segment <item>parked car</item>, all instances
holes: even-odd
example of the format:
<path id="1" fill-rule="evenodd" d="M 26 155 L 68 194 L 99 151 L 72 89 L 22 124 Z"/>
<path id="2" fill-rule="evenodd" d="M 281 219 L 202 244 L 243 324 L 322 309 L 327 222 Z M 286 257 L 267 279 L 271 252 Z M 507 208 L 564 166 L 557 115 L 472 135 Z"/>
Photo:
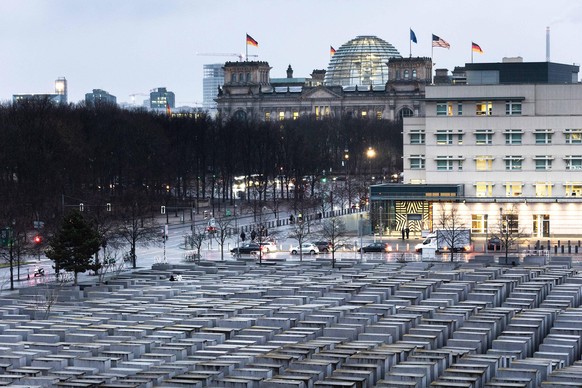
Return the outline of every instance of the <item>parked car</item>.
<path id="1" fill-rule="evenodd" d="M 372 252 L 387 252 L 388 250 L 388 246 L 386 243 L 380 242 L 374 242 L 362 247 L 357 251 L 365 253 Z"/>
<path id="2" fill-rule="evenodd" d="M 241 245 L 237 248 L 233 248 L 230 252 L 233 254 L 257 254 L 261 250 L 261 246 L 259 244 L 255 243 L 249 243 Z"/>
<path id="3" fill-rule="evenodd" d="M 319 252 L 323 253 L 327 253 L 332 251 L 333 247 L 334 246 L 330 243 L 332 242 L 324 241 L 314 241 L 313 244 L 316 245 L 319 250 Z"/>
<path id="4" fill-rule="evenodd" d="M 292 255 L 296 255 L 300 253 L 301 252 L 304 254 L 309 254 L 313 255 L 319 253 L 319 250 L 317 246 L 312 243 L 304 243 L 299 246 L 291 247 L 290 252 Z"/>
<path id="5" fill-rule="evenodd" d="M 265 241 L 260 243 L 261 249 L 263 253 L 267 253 L 274 252 L 278 251 L 278 248 L 275 242 L 271 241 Z"/>
<path id="6" fill-rule="evenodd" d="M 489 239 L 487 243 L 487 249 L 491 251 L 500 251 L 501 249 L 502 244 L 500 239 L 497 237 L 493 237 Z"/>

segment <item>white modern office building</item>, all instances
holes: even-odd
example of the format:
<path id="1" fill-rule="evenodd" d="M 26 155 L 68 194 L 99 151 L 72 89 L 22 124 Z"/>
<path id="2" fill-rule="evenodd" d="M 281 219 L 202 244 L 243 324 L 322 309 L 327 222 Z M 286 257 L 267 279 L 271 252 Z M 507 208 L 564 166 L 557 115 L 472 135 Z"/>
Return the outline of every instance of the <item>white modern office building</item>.
<path id="1" fill-rule="evenodd" d="M 489 235 L 502 215 L 512 217 L 513 227 L 525 236 L 535 239 L 582 236 L 582 84 L 577 82 L 578 66 L 545 63 L 506 63 L 467 65 L 467 85 L 426 86 L 424 117 L 405 117 L 403 135 L 404 185 L 380 185 L 371 189 L 371 198 L 378 214 L 377 219 L 397 230 L 406 226 L 414 230 L 433 229 L 442 212 L 454 208 L 462 221 L 477 235 Z"/>

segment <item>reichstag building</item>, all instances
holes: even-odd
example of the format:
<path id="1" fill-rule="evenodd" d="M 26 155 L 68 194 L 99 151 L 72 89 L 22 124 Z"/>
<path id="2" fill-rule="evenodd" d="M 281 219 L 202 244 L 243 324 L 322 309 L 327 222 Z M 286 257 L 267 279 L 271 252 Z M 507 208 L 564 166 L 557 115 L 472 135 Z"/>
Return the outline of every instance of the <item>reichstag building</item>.
<path id="1" fill-rule="evenodd" d="M 343 44 L 333 55 L 326 70 L 314 70 L 308 78 L 294 78 L 292 66 L 288 66 L 286 78 L 271 78 L 269 62 L 259 61 L 227 62 L 224 67 L 225 73 L 225 83 L 219 91 L 216 102 L 219 115 L 224 118 L 234 117 L 269 121 L 274 120 L 295 119 L 305 116 L 320 118 L 329 117 L 353 117 L 395 120 L 404 117 L 424 115 L 422 104 L 426 85 L 431 83 L 431 59 L 426 57 L 403 58 L 393 45 L 375 36 L 359 36 Z"/>

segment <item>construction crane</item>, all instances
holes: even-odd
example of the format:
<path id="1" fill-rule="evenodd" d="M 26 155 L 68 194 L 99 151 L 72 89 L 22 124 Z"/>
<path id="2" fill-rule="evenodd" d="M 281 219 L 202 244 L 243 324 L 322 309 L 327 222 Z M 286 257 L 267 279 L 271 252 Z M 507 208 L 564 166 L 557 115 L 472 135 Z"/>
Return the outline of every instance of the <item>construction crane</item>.
<path id="1" fill-rule="evenodd" d="M 177 105 L 185 105 L 189 106 L 198 107 L 203 105 L 202 102 L 196 101 L 179 101 L 178 100 Z"/>
<path id="2" fill-rule="evenodd" d="M 234 56 L 239 58 L 240 59 L 238 60 L 242 62 L 245 57 L 242 53 L 196 53 L 196 55 L 201 56 Z M 249 55 L 246 57 L 258 57 L 258 55 Z"/>
<path id="3" fill-rule="evenodd" d="M 135 105 L 135 97 L 138 96 L 149 96 L 149 94 L 145 93 L 136 93 L 128 95 L 131 97 L 132 104 Z"/>

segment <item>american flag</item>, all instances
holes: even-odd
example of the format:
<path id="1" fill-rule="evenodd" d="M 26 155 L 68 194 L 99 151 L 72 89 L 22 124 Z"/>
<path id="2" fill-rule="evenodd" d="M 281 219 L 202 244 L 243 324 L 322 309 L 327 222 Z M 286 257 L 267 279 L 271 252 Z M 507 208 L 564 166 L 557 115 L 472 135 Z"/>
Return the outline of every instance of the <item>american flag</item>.
<path id="1" fill-rule="evenodd" d="M 448 49 L 450 48 L 450 44 L 438 36 L 433 34 L 432 37 L 432 46 L 435 47 L 447 48 Z"/>

